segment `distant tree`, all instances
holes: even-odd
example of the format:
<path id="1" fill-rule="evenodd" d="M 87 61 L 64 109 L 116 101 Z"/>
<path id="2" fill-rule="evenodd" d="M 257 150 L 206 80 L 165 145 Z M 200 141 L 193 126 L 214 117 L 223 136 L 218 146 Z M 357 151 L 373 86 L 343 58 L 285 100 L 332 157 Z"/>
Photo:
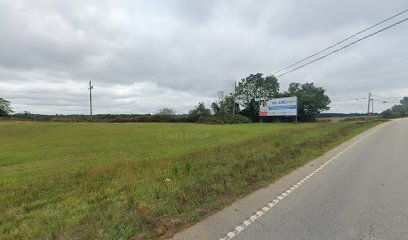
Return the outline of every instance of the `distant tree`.
<path id="1" fill-rule="evenodd" d="M 7 116 L 11 113 L 13 112 L 10 106 L 10 102 L 2 98 L 0 98 L 0 116 Z"/>
<path id="2" fill-rule="evenodd" d="M 200 102 L 197 107 L 196 107 L 192 110 L 189 111 L 189 117 L 191 121 L 198 121 L 198 119 L 202 116 L 210 116 L 211 114 L 211 110 L 205 107 L 205 106 L 204 102 Z"/>
<path id="3" fill-rule="evenodd" d="M 257 120 L 257 113 L 259 112 L 259 108 L 258 104 L 254 104 L 260 99 L 268 99 L 273 98 L 279 95 L 279 83 L 277 78 L 272 75 L 271 76 L 263 77 L 263 74 L 259 73 L 255 74 L 252 74 L 245 78 L 240 81 L 236 89 L 236 98 L 244 108 L 242 114 L 249 117 L 253 120 Z"/>
<path id="4" fill-rule="evenodd" d="M 218 100 L 212 103 L 211 106 L 212 109 L 214 114 L 219 115 L 229 115 L 233 114 L 234 108 L 234 97 L 232 93 L 228 95 L 225 95 L 223 91 L 219 91 L 217 94 L 218 98 Z M 238 113 L 240 110 L 239 105 L 235 100 L 235 113 Z"/>
<path id="5" fill-rule="evenodd" d="M 300 121 L 314 121 L 319 115 L 322 111 L 330 109 L 329 105 L 331 102 L 329 98 L 325 93 L 325 88 L 315 86 L 314 83 L 307 83 L 303 84 L 297 83 L 290 83 L 288 90 L 282 95 L 287 96 L 298 96 L 298 116 Z"/>
<path id="6" fill-rule="evenodd" d="M 395 118 L 404 117 L 408 116 L 408 97 L 404 97 L 401 101 L 400 99 L 400 104 L 396 105 L 395 105 L 389 109 L 385 110 L 382 114 L 385 118 Z"/>
<path id="7" fill-rule="evenodd" d="M 386 110 L 382 112 L 382 116 L 385 118 L 392 118 L 392 113 L 391 109 L 386 109 Z"/>
<path id="8" fill-rule="evenodd" d="M 404 97 L 402 98 L 404 99 L 400 100 L 400 104 L 403 105 L 404 105 L 408 106 L 408 97 Z"/>
<path id="9" fill-rule="evenodd" d="M 163 108 L 159 110 L 157 114 L 160 115 L 167 116 L 171 116 L 176 115 L 176 113 L 173 109 L 169 108 Z"/>
<path id="10" fill-rule="evenodd" d="M 401 104 L 402 105 L 396 105 L 391 108 L 391 110 L 393 117 L 404 117 L 408 115 L 407 112 L 407 107 Z"/>

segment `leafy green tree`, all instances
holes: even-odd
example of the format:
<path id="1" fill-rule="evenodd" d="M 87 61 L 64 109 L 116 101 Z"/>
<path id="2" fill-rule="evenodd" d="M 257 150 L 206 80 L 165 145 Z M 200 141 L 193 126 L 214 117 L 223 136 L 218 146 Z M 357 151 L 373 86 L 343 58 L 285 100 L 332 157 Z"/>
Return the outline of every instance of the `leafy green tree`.
<path id="1" fill-rule="evenodd" d="M 162 108 L 164 109 L 160 109 L 157 114 L 159 115 L 166 116 L 171 116 L 176 115 L 176 113 L 173 109 L 169 108 Z"/>
<path id="2" fill-rule="evenodd" d="M 273 98 L 279 95 L 279 83 L 277 78 L 272 75 L 270 76 L 263 77 L 264 74 L 258 73 L 256 74 L 252 74 L 245 78 L 240 81 L 236 89 L 236 97 L 239 102 L 244 108 L 242 114 L 249 117 L 253 120 L 256 120 L 258 117 L 259 107 L 257 101 L 260 99 L 268 99 Z"/>
<path id="3" fill-rule="evenodd" d="M 211 114 L 211 110 L 205 107 L 205 106 L 204 102 L 200 102 L 197 107 L 196 107 L 192 110 L 190 110 L 188 115 L 189 115 L 190 120 L 194 122 L 198 121 L 198 119 L 202 116 L 210 116 Z"/>
<path id="4" fill-rule="evenodd" d="M 258 100 L 256 99 L 263 98 L 272 98 L 276 96 L 279 92 L 279 83 L 276 77 L 272 76 L 263 77 L 263 73 L 258 73 L 256 74 L 251 74 L 247 77 L 241 80 L 238 84 L 236 91 L 236 97 L 244 107 L 248 107 L 253 99 Z"/>
<path id="5" fill-rule="evenodd" d="M 395 105 L 389 109 L 386 110 L 382 113 L 385 118 L 395 118 L 404 117 L 408 116 L 408 97 L 405 97 L 401 100 L 399 105 Z"/>
<path id="6" fill-rule="evenodd" d="M 259 117 L 259 102 L 254 99 L 252 99 L 247 107 L 241 111 L 241 115 L 245 116 L 249 118 L 253 121 L 257 121 Z"/>
<path id="7" fill-rule="evenodd" d="M 0 116 L 7 116 L 11 113 L 13 112 L 10 106 L 10 102 L 2 98 L 0 98 Z"/>
<path id="8" fill-rule="evenodd" d="M 289 86 L 288 91 L 284 93 L 284 96 L 298 96 L 298 115 L 299 121 L 314 121 L 319 115 L 322 111 L 330 109 L 329 105 L 331 102 L 329 98 L 325 93 L 325 88 L 315 86 L 314 83 L 307 83 L 303 84 L 297 83 L 291 83 Z"/>
<path id="9" fill-rule="evenodd" d="M 403 105 L 408 106 L 408 97 L 404 97 L 402 98 L 404 99 L 400 100 L 400 104 Z"/>
<path id="10" fill-rule="evenodd" d="M 228 95 L 225 95 L 223 91 L 219 91 L 217 94 L 218 96 L 218 100 L 212 103 L 211 107 L 215 115 L 229 115 L 233 114 L 234 108 L 234 103 L 235 105 L 235 113 L 238 113 L 240 110 L 238 102 L 237 104 L 232 93 Z"/>
<path id="11" fill-rule="evenodd" d="M 388 109 L 384 111 L 383 110 L 382 114 L 384 118 L 392 118 L 392 113 L 391 109 Z"/>
<path id="12" fill-rule="evenodd" d="M 407 113 L 407 109 L 404 105 L 400 104 L 402 105 L 397 105 L 393 106 L 391 110 L 393 117 L 404 117 L 408 115 Z"/>

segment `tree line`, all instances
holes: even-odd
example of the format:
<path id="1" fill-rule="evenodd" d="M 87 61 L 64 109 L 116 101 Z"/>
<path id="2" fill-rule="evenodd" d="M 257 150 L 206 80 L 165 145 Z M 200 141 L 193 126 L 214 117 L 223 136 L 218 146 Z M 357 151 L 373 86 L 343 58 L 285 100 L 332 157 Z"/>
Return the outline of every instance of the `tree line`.
<path id="1" fill-rule="evenodd" d="M 325 93 L 325 89 L 317 86 L 313 83 L 290 83 L 288 89 L 284 91 L 280 91 L 280 84 L 277 78 L 273 75 L 265 76 L 261 73 L 256 73 L 248 76 L 240 80 L 237 85 L 234 92 L 226 93 L 220 90 L 217 94 L 217 98 L 208 109 L 202 101 L 193 109 L 186 114 L 178 116 L 172 108 L 164 108 L 160 110 L 155 114 L 146 114 L 142 115 L 138 114 L 99 114 L 91 117 L 86 115 L 60 115 L 54 116 L 25 113 L 21 114 L 14 114 L 13 116 L 24 119 L 46 121 L 95 121 L 118 122 L 196 122 L 219 123 L 238 123 L 255 122 L 259 121 L 259 114 L 260 100 L 268 100 L 273 98 L 290 97 L 296 96 L 298 99 L 298 121 L 314 121 L 322 111 L 329 110 L 330 99 Z M 6 116 L 13 112 L 10 106 L 10 102 L 0 98 L 0 116 Z M 265 121 L 279 120 L 286 121 L 285 117 L 266 117 Z"/>
<path id="2" fill-rule="evenodd" d="M 388 118 L 393 118 L 408 117 L 408 97 L 404 97 L 402 98 L 404 99 L 400 100 L 400 104 L 396 105 L 395 105 L 389 109 L 386 110 L 382 113 L 383 117 Z"/>

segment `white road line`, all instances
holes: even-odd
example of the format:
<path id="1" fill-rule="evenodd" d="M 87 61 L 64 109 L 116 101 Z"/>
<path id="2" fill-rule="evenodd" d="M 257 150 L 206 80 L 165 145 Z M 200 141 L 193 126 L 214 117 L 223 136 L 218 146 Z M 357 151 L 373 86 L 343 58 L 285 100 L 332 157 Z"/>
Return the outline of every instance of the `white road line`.
<path id="1" fill-rule="evenodd" d="M 243 222 L 245 226 L 249 226 L 251 223 L 251 222 L 247 220 Z"/>
<path id="2" fill-rule="evenodd" d="M 242 232 L 240 231 L 244 230 L 244 228 L 240 226 L 238 226 L 234 229 L 238 232 Z"/>
<path id="3" fill-rule="evenodd" d="M 274 207 L 274 206 L 296 190 L 300 186 L 313 176 L 320 171 L 331 162 L 337 158 L 342 154 L 367 137 L 376 132 L 386 124 L 383 124 L 357 140 L 349 146 L 334 156 L 323 164 L 318 168 L 307 175 L 290 188 L 282 193 L 270 202 L 264 206 L 254 214 L 237 226 L 235 227 L 233 231 L 229 232 L 222 238 L 219 240 L 229 240 L 233 238 L 243 231 L 265 213 Z"/>
<path id="4" fill-rule="evenodd" d="M 234 237 L 236 234 L 233 232 L 229 232 L 227 235 L 227 237 L 231 238 L 230 239 Z M 224 237 L 224 239 L 225 239 L 225 238 Z"/>

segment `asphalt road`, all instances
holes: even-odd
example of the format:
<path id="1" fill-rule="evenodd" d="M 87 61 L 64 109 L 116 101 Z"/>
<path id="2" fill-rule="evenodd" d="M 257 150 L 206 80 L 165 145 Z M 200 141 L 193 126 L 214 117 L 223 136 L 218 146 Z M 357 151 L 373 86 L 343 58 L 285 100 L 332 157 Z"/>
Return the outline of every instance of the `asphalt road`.
<path id="1" fill-rule="evenodd" d="M 284 178 L 269 187 L 251 195 L 187 230 L 175 236 L 175 239 L 233 239 L 239 240 L 282 239 L 322 240 L 335 239 L 408 239 L 408 119 L 403 119 L 384 124 L 344 145 L 304 168 Z M 313 170 L 318 171 L 289 193 L 271 208 L 265 211 L 261 207 L 265 206 L 281 192 L 297 183 L 302 175 Z M 322 169 L 315 169 L 329 161 Z M 256 209 L 261 210 L 261 214 L 256 214 Z M 251 220 L 249 216 L 258 216 Z"/>

